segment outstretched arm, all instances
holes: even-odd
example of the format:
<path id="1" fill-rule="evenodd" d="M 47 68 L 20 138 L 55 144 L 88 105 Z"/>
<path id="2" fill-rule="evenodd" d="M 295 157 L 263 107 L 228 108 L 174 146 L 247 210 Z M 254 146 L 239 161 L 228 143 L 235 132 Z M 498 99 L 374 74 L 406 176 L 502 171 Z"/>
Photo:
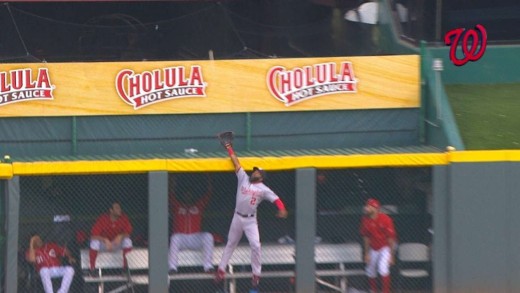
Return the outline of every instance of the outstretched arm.
<path id="1" fill-rule="evenodd" d="M 235 168 L 235 172 L 239 172 L 238 171 L 241 167 L 240 163 L 237 157 L 234 152 L 232 145 L 230 143 L 225 145 L 226 149 L 228 152 L 229 156 L 231 159 Z"/>
<path id="2" fill-rule="evenodd" d="M 197 201 L 197 205 L 202 209 L 205 209 L 210 200 L 213 193 L 213 186 L 211 177 L 207 174 L 206 173 L 207 186 L 205 194 Z"/>

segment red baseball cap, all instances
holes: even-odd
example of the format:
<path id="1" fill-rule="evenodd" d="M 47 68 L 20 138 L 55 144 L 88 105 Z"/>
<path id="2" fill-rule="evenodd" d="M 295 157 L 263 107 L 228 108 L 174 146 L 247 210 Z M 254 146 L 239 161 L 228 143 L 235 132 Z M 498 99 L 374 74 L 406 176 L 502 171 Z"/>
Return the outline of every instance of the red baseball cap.
<path id="1" fill-rule="evenodd" d="M 366 203 L 366 205 L 368 205 L 378 209 L 380 208 L 380 202 L 377 200 L 373 198 L 369 198 Z"/>

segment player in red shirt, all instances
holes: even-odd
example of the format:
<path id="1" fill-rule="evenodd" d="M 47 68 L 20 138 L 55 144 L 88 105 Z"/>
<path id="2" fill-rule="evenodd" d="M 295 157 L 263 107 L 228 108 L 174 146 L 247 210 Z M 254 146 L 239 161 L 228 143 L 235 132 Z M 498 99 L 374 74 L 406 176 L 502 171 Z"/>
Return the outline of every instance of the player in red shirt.
<path id="1" fill-rule="evenodd" d="M 91 230 L 90 250 L 89 254 L 90 260 L 90 266 L 91 274 L 95 274 L 94 268 L 97 256 L 99 251 L 112 251 L 122 249 L 124 262 L 122 267 L 126 267 L 126 255 L 132 248 L 132 242 L 129 237 L 133 229 L 128 217 L 122 211 L 120 203 L 114 201 L 108 212 L 99 216 Z"/>
<path id="2" fill-rule="evenodd" d="M 56 292 L 61 293 L 66 293 L 68 292 L 74 276 L 74 271 L 73 267 L 68 265 L 66 266 L 62 265 L 61 257 L 67 257 L 70 264 L 75 263 L 75 260 L 67 249 L 54 243 L 44 243 L 38 234 L 33 234 L 30 240 L 29 247 L 26 253 L 26 260 L 35 265 L 36 272 L 40 274 L 44 289 L 46 293 L 53 293 L 53 285 L 51 279 L 54 278 L 62 277 L 60 289 Z"/>
<path id="3" fill-rule="evenodd" d="M 364 245 L 366 268 L 366 272 L 369 282 L 369 286 L 372 293 L 377 293 L 377 276 L 381 274 L 383 293 L 390 293 L 390 287 L 391 283 L 390 274 L 390 266 L 394 264 L 395 260 L 396 233 L 392 219 L 387 215 L 380 212 L 380 204 L 378 200 L 372 198 L 367 200 L 364 210 L 365 214 L 362 218 L 360 230 L 361 235 L 364 241 Z"/>
<path id="4" fill-rule="evenodd" d="M 173 216 L 173 232 L 170 239 L 169 260 L 169 270 L 170 274 L 177 272 L 178 260 L 178 255 L 181 250 L 202 250 L 204 255 L 203 262 L 203 267 L 205 272 L 213 272 L 212 257 L 213 259 L 214 241 L 212 233 L 202 231 L 202 223 L 203 213 L 211 197 L 212 191 L 212 186 L 209 178 L 207 178 L 207 188 L 204 195 L 195 201 L 197 195 L 193 193 L 195 189 L 190 186 L 193 184 L 201 184 L 198 182 L 185 182 L 178 185 L 174 176 L 170 174 L 170 189 L 169 200 L 170 206 Z M 177 198 L 176 193 L 179 193 L 180 198 Z"/>

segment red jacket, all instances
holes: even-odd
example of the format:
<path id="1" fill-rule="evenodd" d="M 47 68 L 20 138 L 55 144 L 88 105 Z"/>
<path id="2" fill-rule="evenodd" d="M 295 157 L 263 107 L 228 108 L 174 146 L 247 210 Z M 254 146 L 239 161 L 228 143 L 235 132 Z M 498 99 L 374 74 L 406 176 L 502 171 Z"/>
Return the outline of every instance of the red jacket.
<path id="1" fill-rule="evenodd" d="M 91 231 L 91 236 L 99 236 L 107 238 L 112 241 L 117 235 L 122 234 L 126 234 L 130 235 L 133 229 L 131 224 L 127 216 L 123 213 L 116 221 L 112 221 L 108 212 L 99 216 Z"/>
<path id="2" fill-rule="evenodd" d="M 363 237 L 367 237 L 369 240 L 370 247 L 375 250 L 378 250 L 385 246 L 389 246 L 388 239 L 390 238 L 396 240 L 396 232 L 394 227 L 393 220 L 387 215 L 383 213 L 378 213 L 377 217 L 373 219 L 367 216 L 363 216 L 361 223 L 360 232 Z"/>
<path id="3" fill-rule="evenodd" d="M 205 195 L 196 202 L 190 205 L 177 200 L 175 194 L 171 193 L 170 196 L 170 207 L 173 214 L 173 233 L 181 233 L 188 234 L 197 233 L 202 231 L 202 220 L 204 211 L 210 199 L 211 191 L 208 191 Z"/>
<path id="4" fill-rule="evenodd" d="M 65 248 L 58 245 L 54 243 L 46 243 L 42 247 L 35 249 L 35 263 L 34 263 L 36 271 L 38 272 L 45 267 L 49 268 L 54 267 L 58 267 L 62 266 L 61 258 L 65 256 Z M 26 250 L 26 259 L 29 255 L 29 250 Z"/>

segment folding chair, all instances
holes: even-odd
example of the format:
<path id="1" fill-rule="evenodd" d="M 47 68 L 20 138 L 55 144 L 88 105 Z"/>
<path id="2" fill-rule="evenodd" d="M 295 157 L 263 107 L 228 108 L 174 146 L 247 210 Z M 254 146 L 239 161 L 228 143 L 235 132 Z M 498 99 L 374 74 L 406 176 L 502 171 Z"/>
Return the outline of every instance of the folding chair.
<path id="1" fill-rule="evenodd" d="M 398 246 L 397 256 L 398 260 L 397 269 L 398 273 L 399 289 L 401 290 L 404 286 L 406 280 L 415 280 L 414 285 L 422 284 L 430 278 L 430 258 L 429 247 L 422 243 L 403 243 Z"/>

